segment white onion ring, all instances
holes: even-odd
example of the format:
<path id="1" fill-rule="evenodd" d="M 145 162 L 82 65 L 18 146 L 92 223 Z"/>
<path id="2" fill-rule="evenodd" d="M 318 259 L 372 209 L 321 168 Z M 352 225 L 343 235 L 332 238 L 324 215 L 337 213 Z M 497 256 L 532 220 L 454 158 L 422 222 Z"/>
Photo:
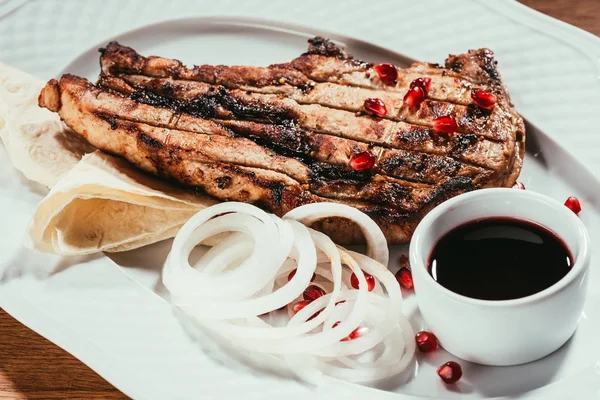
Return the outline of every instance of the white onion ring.
<path id="1" fill-rule="evenodd" d="M 248 204 L 230 202 L 216 205 L 199 212 L 186 223 L 177 235 L 163 271 L 163 282 L 171 295 L 171 301 L 200 336 L 200 329 L 218 343 L 229 354 L 236 354 L 243 360 L 273 367 L 287 365 L 298 377 L 315 381 L 323 374 L 355 382 L 368 383 L 398 374 L 407 368 L 413 358 L 415 347 L 413 331 L 407 319 L 402 313 L 400 289 L 396 279 L 381 262 L 387 262 L 389 256 L 384 234 L 369 217 L 352 207 L 330 203 L 317 203 L 297 208 L 280 219 Z M 308 224 L 326 217 L 345 217 L 358 224 L 365 235 L 369 250 L 367 256 L 352 252 L 335 245 L 326 235 L 308 228 L 300 222 Z M 305 287 L 322 282 L 329 292 L 313 300 L 289 318 L 276 322 L 276 310 L 294 303 L 301 300 Z M 231 233 L 209 250 L 191 267 L 189 260 L 191 251 L 199 243 L 226 232 Z M 368 292 L 364 272 L 373 276 L 376 288 Z M 357 327 L 369 330 L 366 334 L 347 340 Z M 360 288 L 353 289 L 349 281 L 352 274 L 356 275 Z M 295 269 L 294 277 L 288 281 L 288 274 Z M 269 312 L 268 320 L 259 317 Z M 310 282 L 314 273 L 317 278 L 315 283 Z"/>
<path id="2" fill-rule="evenodd" d="M 387 241 L 383 233 L 376 223 L 369 217 L 365 214 L 357 209 L 344 204 L 332 203 L 314 203 L 298 207 L 292 210 L 283 216 L 284 219 L 293 219 L 309 225 L 319 220 L 331 217 L 341 217 L 351 220 L 359 226 L 365 237 L 368 249 L 367 255 L 377 261 L 382 265 L 387 266 L 389 261 L 389 253 L 387 245 Z"/>

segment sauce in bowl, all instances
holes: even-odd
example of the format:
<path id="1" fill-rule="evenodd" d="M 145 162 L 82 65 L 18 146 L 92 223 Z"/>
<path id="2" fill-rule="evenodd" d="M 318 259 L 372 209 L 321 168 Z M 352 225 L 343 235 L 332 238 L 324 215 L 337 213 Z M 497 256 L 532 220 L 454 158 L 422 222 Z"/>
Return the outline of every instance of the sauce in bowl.
<path id="1" fill-rule="evenodd" d="M 540 292 L 561 280 L 571 269 L 573 258 L 565 243 L 553 232 L 542 226 L 525 220 L 509 218 L 486 218 L 472 221 L 452 229 L 437 242 L 430 256 L 428 268 L 431 275 L 439 284 L 458 294 L 472 298 L 486 300 L 507 300 L 521 298 Z"/>

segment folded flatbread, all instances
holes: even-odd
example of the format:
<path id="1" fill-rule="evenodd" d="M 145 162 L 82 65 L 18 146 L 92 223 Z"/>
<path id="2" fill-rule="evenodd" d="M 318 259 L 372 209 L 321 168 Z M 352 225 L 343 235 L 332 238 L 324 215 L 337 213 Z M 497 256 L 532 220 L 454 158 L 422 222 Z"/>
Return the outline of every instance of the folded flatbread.
<path id="1" fill-rule="evenodd" d="M 206 206 L 217 202 L 206 196 L 195 195 L 148 176 L 134 169 L 125 161 L 98 151 L 86 156 L 62 179 L 51 189 L 49 195 L 38 205 L 29 233 L 29 239 L 32 246 L 42 251 L 69 255 L 91 253 L 102 251 L 123 251 L 139 247 L 174 236 L 183 223 Z"/>
<path id="2" fill-rule="evenodd" d="M 50 192 L 39 204 L 31 221 L 26 245 L 41 251 L 69 255 L 86 254 L 104 251 L 125 251 L 153 243 L 174 236 L 178 229 L 196 212 L 217 202 L 209 196 L 181 189 L 140 172 L 125 161 L 96 150 L 66 128 L 55 114 L 38 107 L 37 98 L 44 82 L 16 69 L 0 64 L 0 137 L 14 166 L 29 180 L 40 183 L 50 188 Z"/>
<path id="3" fill-rule="evenodd" d="M 44 86 L 44 82 L 21 71 L 0 63 L 0 137 L 12 163 L 29 180 L 51 187 L 77 163 L 85 153 L 93 152 L 95 149 L 84 140 L 68 130 L 57 115 L 37 106 L 39 92 Z"/>

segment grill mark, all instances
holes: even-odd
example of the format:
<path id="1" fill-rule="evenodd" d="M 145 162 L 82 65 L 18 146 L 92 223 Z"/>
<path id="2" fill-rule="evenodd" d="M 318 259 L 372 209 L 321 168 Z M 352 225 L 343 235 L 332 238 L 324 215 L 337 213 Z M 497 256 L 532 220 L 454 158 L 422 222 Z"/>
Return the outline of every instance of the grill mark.
<path id="1" fill-rule="evenodd" d="M 350 58 L 349 56 L 343 49 L 324 37 L 318 36 L 308 40 L 309 46 L 309 50 L 303 55 L 313 54 L 322 55 L 328 57 L 333 57 L 344 60 Z"/>
<path id="2" fill-rule="evenodd" d="M 313 132 L 335 137 L 341 137 L 322 130 L 309 131 L 299 127 L 293 113 L 289 110 L 259 103 L 249 103 L 235 98 L 228 93 L 227 89 L 220 87 L 213 91 L 192 100 L 175 99 L 141 88 L 136 88 L 133 93 L 128 97 L 132 100 L 153 106 L 171 109 L 179 113 L 183 112 L 195 117 L 218 122 L 223 121 L 217 117 L 217 110 L 220 106 L 231 112 L 239 119 L 250 117 L 259 122 L 271 122 L 272 132 L 276 134 L 275 140 L 257 137 L 244 127 L 221 124 L 236 134 L 247 138 L 262 146 L 271 150 L 280 155 L 300 159 L 309 164 L 313 161 L 310 155 L 312 149 L 306 138 Z M 418 151 L 406 149 L 401 149 L 412 153 L 434 155 L 459 159 L 462 152 L 475 142 L 470 139 L 466 140 L 461 139 L 462 145 L 445 155 L 440 155 L 434 152 Z M 460 159 L 459 162 L 469 166 L 474 166 L 494 171 L 487 166 L 475 163 L 470 160 Z M 392 149 L 398 149 L 385 143 L 377 143 L 382 147 Z M 345 138 L 345 139 L 371 145 L 371 142 Z M 471 134 L 459 134 L 458 137 L 466 135 L 470 138 L 478 136 Z M 261 118 L 263 109 L 268 113 L 266 118 Z"/>
<path id="3" fill-rule="evenodd" d="M 410 197 L 410 190 L 395 182 L 384 182 L 387 190 L 378 190 L 376 196 L 366 199 L 361 197 L 360 201 L 364 208 L 364 212 L 379 222 L 397 224 L 406 222 L 412 215 L 394 204 L 398 199 L 405 199 Z M 156 155 L 150 158 L 158 173 L 172 180 L 168 174 L 170 162 L 164 162 L 164 158 L 158 155 L 170 154 L 173 159 L 180 159 L 178 153 L 184 150 L 175 145 L 168 143 L 163 143 L 136 128 L 134 123 L 122 124 L 117 121 L 118 128 L 126 130 L 135 134 L 138 144 L 146 150 L 146 154 Z M 202 162 L 202 164 L 217 164 L 226 171 L 248 177 L 256 185 L 270 190 L 272 200 L 277 207 L 283 207 L 286 202 L 284 198 L 286 186 L 284 182 L 273 180 L 265 180 L 257 177 L 255 173 L 247 169 L 265 170 L 258 167 L 251 167 L 229 163 Z M 413 212 L 417 211 L 429 203 L 436 200 L 440 195 L 447 193 L 449 183 L 443 183 L 438 187 L 433 187 L 432 195 L 421 202 L 411 199 L 416 208 Z M 291 201 L 298 201 L 300 205 L 307 202 L 301 199 L 316 195 L 324 199 L 338 200 L 342 197 L 335 197 L 321 192 L 317 194 L 312 191 L 309 185 L 309 190 L 299 189 L 303 191 Z M 223 190 L 230 185 L 232 178 L 224 175 L 216 179 L 218 187 Z M 370 182 L 354 182 L 344 179 L 345 184 L 353 184 L 362 185 Z M 266 202 L 261 207 L 273 210 L 271 205 Z M 301 188 L 301 184 L 293 178 L 281 173 L 293 181 Z M 383 207 L 380 203 L 388 205 Z M 108 119 L 105 115 L 102 119 Z M 341 176 L 345 176 L 342 172 Z"/>
<path id="4" fill-rule="evenodd" d="M 252 130 L 253 126 L 232 124 L 225 120 L 213 119 L 210 120 L 220 124 L 224 129 L 228 129 L 234 133 L 234 137 L 245 137 L 264 147 L 269 149 L 280 155 L 305 161 L 310 161 L 311 146 L 308 142 L 307 132 L 299 128 L 296 120 L 286 120 L 277 125 L 261 124 L 261 128 L 265 131 L 265 136 L 259 136 Z"/>
<path id="5" fill-rule="evenodd" d="M 309 166 L 310 176 L 311 179 L 317 182 L 337 180 L 343 180 L 349 183 L 358 184 L 370 181 L 372 177 L 373 173 L 367 170 L 365 171 L 357 171 L 347 166 L 343 166 L 325 163 L 316 161 Z"/>
<path id="6" fill-rule="evenodd" d="M 465 104 L 443 100 L 429 99 L 431 100 L 425 101 L 418 112 L 419 118 L 425 119 L 430 114 L 434 116 L 445 115 L 444 108 L 450 105 L 458 105 L 467 109 L 467 114 L 464 118 L 460 118 L 460 126 L 474 125 L 476 119 L 490 116 L 492 112 L 477 107 L 472 104 Z M 164 81 L 152 81 L 143 86 L 135 87 L 141 92 L 148 92 L 154 94 L 161 94 L 168 97 L 177 96 L 179 92 L 175 93 L 169 90 L 173 87 L 171 82 L 163 80 Z M 315 101 L 305 101 L 289 97 L 288 99 L 299 105 L 317 105 L 326 109 L 348 112 L 355 114 L 357 111 L 331 105 L 325 105 Z M 429 125 L 415 121 L 408 121 L 402 118 L 394 118 L 386 116 L 382 119 L 394 122 L 402 122 L 413 128 L 427 128 L 431 129 L 433 125 Z M 457 131 L 458 134 L 474 134 L 486 140 L 497 143 L 504 143 L 504 140 L 485 136 L 477 133 L 479 129 L 474 127 L 475 132 L 469 132 Z M 295 112 L 291 110 L 279 109 L 281 114 L 278 118 L 283 119 L 287 118 L 292 119 Z M 274 92 L 270 93 L 258 91 L 252 91 L 253 88 L 248 88 L 242 92 L 260 95 L 278 95 Z M 232 103 L 245 103 L 229 93 L 228 98 L 233 99 Z M 218 90 L 228 92 L 232 90 L 241 90 L 233 88 L 226 88 L 222 86 L 217 86 Z M 198 82 L 194 80 L 184 79 L 178 77 L 178 79 L 187 82 Z M 313 130 L 314 132 L 330 134 L 328 131 Z M 173 100 L 177 100 L 183 102 L 187 100 L 173 97 Z M 255 99 L 256 104 L 262 104 L 259 99 Z M 156 79 L 153 77 L 142 75 L 150 79 Z M 208 82 L 199 82 L 203 84 L 212 84 Z M 239 118 L 243 118 L 243 115 L 235 115 Z M 365 117 L 369 117 L 367 114 L 361 114 Z M 259 120 L 258 116 L 254 119 Z"/>
<path id="7" fill-rule="evenodd" d="M 308 51 L 302 55 L 320 55 L 328 57 L 332 57 L 343 60 L 356 66 L 365 69 L 369 68 L 372 64 L 355 58 L 351 55 L 347 53 L 345 49 L 337 45 L 328 39 L 318 36 L 308 40 L 309 46 Z"/>
<path id="8" fill-rule="evenodd" d="M 137 127 L 137 123 L 119 119 L 116 122 L 119 128 L 134 134 L 139 147 L 145 149 L 144 153 L 153 165 L 158 175 L 173 180 L 169 177 L 170 165 L 181 160 L 180 154 L 189 152 L 189 150 L 181 148 L 175 144 L 159 141 Z M 319 163 L 318 167 L 328 168 L 327 174 L 314 174 L 307 187 L 307 193 L 325 198 L 338 200 L 344 198 L 343 196 L 333 196 L 322 191 L 314 192 L 322 188 L 328 188 L 336 184 L 354 185 L 358 189 L 367 184 L 372 184 L 372 173 L 363 173 L 346 168 L 327 164 Z M 376 205 L 381 201 L 389 207 L 396 209 L 400 208 L 395 202 L 400 199 L 410 198 L 416 211 L 422 207 L 421 201 L 411 198 L 411 189 L 400 185 L 403 181 L 409 184 L 414 183 L 409 180 L 400 180 L 388 177 L 383 177 L 391 180 L 376 183 L 375 195 L 359 198 L 362 203 L 369 205 Z M 271 190 L 271 197 L 275 205 L 281 206 L 284 199 L 286 184 L 280 181 L 262 180 L 260 186 Z M 228 162 L 216 162 L 206 161 L 196 161 L 205 164 L 221 164 L 226 166 L 229 170 L 244 174 L 250 178 L 256 178 L 250 171 L 235 169 L 237 167 L 269 171 L 260 167 Z M 222 190 L 228 188 L 232 181 L 231 177 L 225 175 L 216 179 L 217 187 Z M 280 171 L 275 172 L 287 177 L 298 185 L 303 186 L 296 179 Z M 94 114 L 107 122 L 110 117 L 99 113 Z M 420 182 L 419 189 L 425 189 L 434 187 Z M 328 179 L 333 179 L 333 181 L 323 180 L 323 175 Z M 164 157 L 168 154 L 168 158 Z"/>
<path id="9" fill-rule="evenodd" d="M 218 178 L 217 177 L 216 181 L 219 189 L 223 190 L 228 188 L 230 186 L 232 179 L 231 177 L 227 176 L 222 176 Z"/>
<path id="10" fill-rule="evenodd" d="M 144 88 L 136 87 L 133 93 L 129 96 L 131 100 L 154 106 L 172 109 L 177 112 L 183 112 L 196 117 L 207 119 L 216 117 L 218 113 L 218 107 L 222 107 L 233 114 L 236 118 L 256 120 L 265 120 L 274 123 L 288 122 L 295 120 L 295 116 L 291 115 L 290 111 L 275 107 L 259 102 L 243 102 L 230 95 L 226 89 L 222 87 L 218 87 L 204 95 L 196 97 L 194 100 L 185 100 L 174 98 L 169 93 L 173 86 L 166 85 L 166 93 L 156 93 Z"/>
<path id="11" fill-rule="evenodd" d="M 371 86 L 361 85 L 351 82 L 339 83 L 336 79 L 344 75 L 331 74 L 324 80 L 306 76 L 300 68 L 296 68 L 294 61 L 301 60 L 301 56 L 290 63 L 272 65 L 265 68 L 266 73 L 276 72 L 282 77 L 278 80 L 274 78 L 271 83 L 275 85 L 287 84 L 298 88 L 303 91 L 317 83 L 331 83 L 351 87 L 356 87 L 371 90 L 377 90 Z M 321 37 L 309 39 L 310 46 L 308 51 L 302 55 L 318 55 L 340 59 L 346 62 L 351 62 L 362 68 L 370 68 L 372 64 L 352 58 L 342 49 L 328 40 Z M 222 66 L 202 66 L 206 68 L 212 68 L 216 70 L 196 73 L 202 67 L 187 68 L 178 60 L 164 59 L 177 65 L 170 68 L 172 76 L 183 80 L 203 82 L 215 84 L 215 71 L 229 67 Z M 124 51 L 131 58 L 134 68 L 127 66 L 127 61 L 110 59 L 107 55 L 107 60 L 110 66 L 109 72 L 117 75 L 121 72 L 143 74 L 144 67 L 148 64 L 148 59 L 140 55 L 133 50 L 115 43 L 119 47 L 116 53 L 119 57 Z M 497 63 L 494 59 L 492 54 L 486 52 L 477 54 L 480 68 L 488 74 L 492 79 L 500 80 L 496 67 Z M 453 63 L 448 64 L 447 68 L 456 71 L 458 76 L 452 76 L 453 79 L 458 79 L 473 84 L 481 85 L 481 82 L 461 73 L 460 59 L 456 59 Z M 432 69 L 431 73 L 442 76 L 447 75 L 445 70 L 440 73 L 434 70 L 443 67 L 438 64 L 424 63 Z M 256 80 L 245 76 L 232 83 L 241 85 L 245 83 L 256 84 Z M 467 106 L 471 103 L 454 102 L 444 99 L 432 98 L 452 104 Z M 414 72 L 411 69 L 399 69 L 400 76 Z M 403 93 L 405 88 L 401 91 L 394 87 L 387 87 L 385 91 Z M 289 76 L 289 72 L 293 72 L 293 76 Z M 297 79 L 299 74 L 303 79 Z M 359 70 L 352 72 L 363 72 Z M 270 86 L 265 85 L 257 87 Z"/>
<path id="12" fill-rule="evenodd" d="M 144 153 L 154 166 L 158 175 L 166 178 L 171 181 L 174 179 L 169 177 L 169 171 L 173 170 L 174 161 L 181 161 L 180 152 L 189 152 L 171 143 L 164 143 L 152 137 L 136 127 L 136 124 L 131 122 L 123 123 L 117 121 L 118 127 L 127 131 L 135 136 L 137 143 L 140 148 L 144 149 Z M 274 179 L 262 179 L 249 169 L 269 171 L 262 168 L 252 167 L 229 163 L 204 161 L 198 163 L 217 165 L 223 170 L 245 176 L 258 186 L 270 190 L 271 195 L 271 199 L 276 207 L 285 207 L 285 204 L 293 203 L 299 200 L 302 196 L 293 196 L 286 198 L 286 189 L 288 189 L 285 183 Z M 217 187 L 222 190 L 226 188 L 231 184 L 232 178 L 226 174 L 217 179 Z M 294 187 L 290 187 L 288 191 L 300 190 L 304 192 L 301 183 L 288 175 L 278 172 L 280 175 L 285 176 L 295 183 Z M 277 210 L 280 208 L 275 208 L 265 200 L 264 208 L 272 210 Z M 312 195 L 310 191 L 303 196 Z M 106 120 L 106 115 L 102 118 Z M 289 207 L 287 208 L 292 208 L 296 205 Z"/>
<path id="13" fill-rule="evenodd" d="M 477 142 L 477 136 L 472 134 L 467 134 L 463 135 L 457 136 L 453 146 L 449 153 L 453 155 L 453 157 L 457 157 Z"/>

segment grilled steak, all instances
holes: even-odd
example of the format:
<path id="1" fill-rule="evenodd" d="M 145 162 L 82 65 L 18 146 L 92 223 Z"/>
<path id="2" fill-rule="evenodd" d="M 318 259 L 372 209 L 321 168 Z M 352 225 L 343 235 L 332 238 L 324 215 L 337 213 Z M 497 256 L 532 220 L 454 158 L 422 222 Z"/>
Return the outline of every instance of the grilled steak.
<path id="1" fill-rule="evenodd" d="M 113 42 L 101 51 L 101 73 L 96 86 L 82 78 L 66 74 L 59 81 L 50 80 L 40 95 L 40 105 L 58 113 L 68 126 L 99 149 L 125 158 L 141 169 L 190 187 L 201 189 L 220 199 L 251 202 L 280 215 L 302 204 L 324 201 L 342 202 L 357 207 L 372 217 L 383 229 L 390 243 L 406 243 L 420 219 L 432 208 L 449 197 L 477 188 L 512 186 L 519 174 L 524 153 L 525 135 L 523 120 L 514 110 L 499 74 L 491 51 L 482 49 L 447 58 L 446 67 L 418 62 L 407 69 L 397 69 L 398 77 L 394 82 L 384 82 L 370 64 L 355 59 L 338 46 L 323 38 L 311 39 L 308 52 L 288 63 L 265 67 L 204 65 L 188 68 L 176 60 L 141 56 L 132 49 Z M 362 241 L 360 231 L 344 220 L 328 219 L 315 225 L 339 242 L 354 243 Z M 407 107 L 402 101 L 413 80 L 426 77 L 431 79 L 425 99 L 416 107 Z M 352 168 L 350 160 L 353 155 L 367 151 L 377 157 L 374 167 L 359 171 Z M 477 88 L 496 95 L 496 103 L 490 110 L 474 104 L 471 94 Z M 443 133 L 433 129 L 434 118 L 452 115 L 458 126 L 454 133 Z M 384 115 L 376 116 L 365 112 L 365 99 L 378 98 L 385 106 Z"/>

